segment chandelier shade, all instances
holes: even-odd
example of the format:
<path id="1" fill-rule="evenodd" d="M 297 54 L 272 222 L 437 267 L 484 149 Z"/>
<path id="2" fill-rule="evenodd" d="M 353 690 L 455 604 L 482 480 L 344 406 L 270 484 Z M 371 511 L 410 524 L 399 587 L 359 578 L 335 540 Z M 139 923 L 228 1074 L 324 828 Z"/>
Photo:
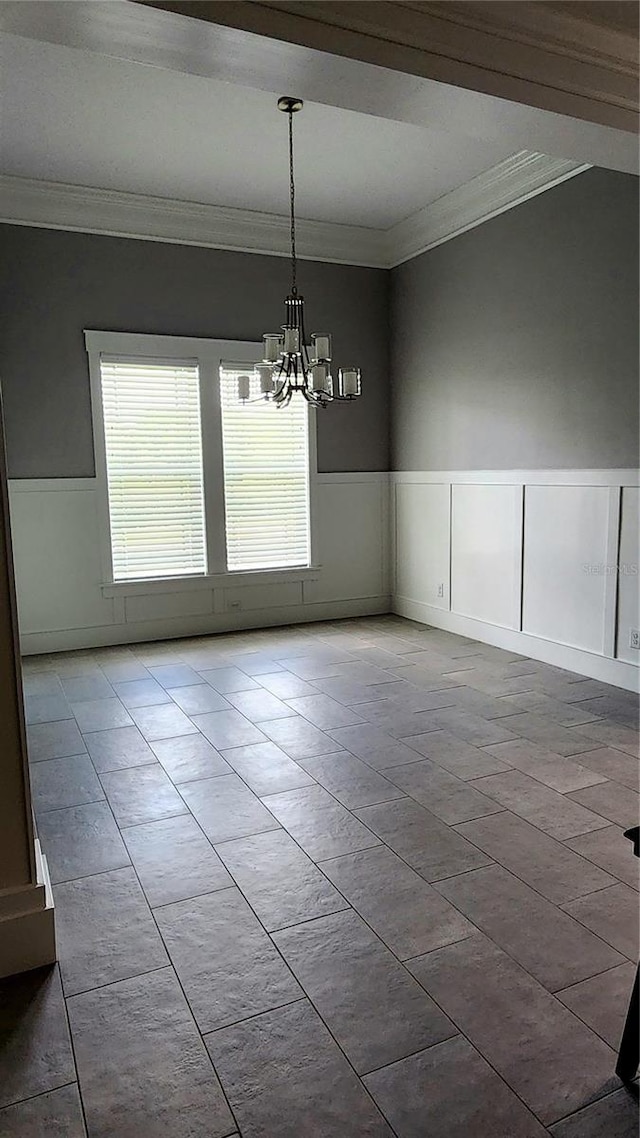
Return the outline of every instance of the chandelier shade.
<path id="1" fill-rule="evenodd" d="M 253 373 L 259 383 L 260 399 L 273 401 L 280 406 L 287 405 L 297 393 L 313 405 L 323 407 L 334 401 L 351 402 L 361 394 L 361 373 L 358 367 L 339 368 L 336 376 L 332 371 L 332 337 L 328 332 L 314 333 L 308 339 L 304 319 L 304 297 L 298 293 L 297 276 L 294 158 L 293 145 L 293 115 L 303 108 L 303 100 L 291 97 L 280 97 L 277 108 L 288 115 L 289 139 L 290 225 L 291 289 L 285 300 L 285 322 L 278 333 L 264 333 L 262 362 L 256 365 Z M 251 385 L 249 376 L 243 375 L 238 379 L 238 397 L 243 402 L 251 400 Z"/>

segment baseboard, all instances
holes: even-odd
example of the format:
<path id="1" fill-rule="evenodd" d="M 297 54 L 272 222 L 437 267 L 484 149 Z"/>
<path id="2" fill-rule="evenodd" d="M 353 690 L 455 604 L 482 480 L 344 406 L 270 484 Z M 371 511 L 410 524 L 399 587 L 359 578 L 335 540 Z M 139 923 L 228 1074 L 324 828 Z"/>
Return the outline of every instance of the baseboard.
<path id="1" fill-rule="evenodd" d="M 38 882 L 3 898 L 2 911 L 0 918 L 0 979 L 48 965 L 53 964 L 57 958 L 53 897 L 46 859 L 36 838 L 35 847 Z"/>
<path id="2" fill-rule="evenodd" d="M 269 609 L 249 610 L 227 614 L 214 614 L 84 628 L 20 633 L 21 651 L 23 656 L 38 654 L 196 636 L 277 626 L 382 614 L 390 612 L 391 598 L 387 595 L 308 603 L 298 606 L 288 606 Z"/>
<path id="3" fill-rule="evenodd" d="M 594 654 L 585 650 L 546 640 L 526 633 L 489 624 L 479 620 L 454 613 L 405 597 L 393 596 L 391 608 L 393 612 L 402 616 L 539 660 L 600 681 L 635 692 L 640 691 L 640 670 L 632 664 Z"/>

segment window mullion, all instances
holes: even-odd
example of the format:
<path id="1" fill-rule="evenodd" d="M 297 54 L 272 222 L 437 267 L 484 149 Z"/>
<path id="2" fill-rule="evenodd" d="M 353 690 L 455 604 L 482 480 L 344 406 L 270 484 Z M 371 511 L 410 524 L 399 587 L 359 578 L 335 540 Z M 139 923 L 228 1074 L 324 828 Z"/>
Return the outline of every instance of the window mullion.
<path id="1" fill-rule="evenodd" d="M 214 357 L 200 358 L 200 390 L 206 539 L 208 574 L 218 574 L 226 572 L 226 543 L 221 410 L 219 395 L 219 360 Z"/>

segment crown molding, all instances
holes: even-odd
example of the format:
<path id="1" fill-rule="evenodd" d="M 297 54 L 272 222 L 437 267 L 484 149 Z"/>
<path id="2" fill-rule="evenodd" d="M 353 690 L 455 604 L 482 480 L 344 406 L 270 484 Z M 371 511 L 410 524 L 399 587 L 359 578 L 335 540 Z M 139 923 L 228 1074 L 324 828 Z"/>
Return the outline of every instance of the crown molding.
<path id="1" fill-rule="evenodd" d="M 396 225 L 388 231 L 392 268 L 477 226 L 574 176 L 588 170 L 590 166 L 527 151 L 521 151 L 448 193 Z"/>
<path id="2" fill-rule="evenodd" d="M 265 213 L 10 176 L 0 176 L 0 221 L 16 224 L 190 245 L 286 257 L 290 256 L 290 225 L 288 217 Z M 297 253 L 299 258 L 380 268 L 388 266 L 387 238 L 383 231 L 354 226 L 297 219 Z"/>
<path id="3" fill-rule="evenodd" d="M 283 257 L 289 257 L 289 219 L 283 216 L 9 176 L 0 176 L 0 222 L 22 225 L 222 249 Z M 353 226 L 303 220 L 297 222 L 297 250 L 301 259 L 378 268 L 394 267 L 470 229 L 589 168 L 589 166 L 522 150 L 385 231 Z"/>

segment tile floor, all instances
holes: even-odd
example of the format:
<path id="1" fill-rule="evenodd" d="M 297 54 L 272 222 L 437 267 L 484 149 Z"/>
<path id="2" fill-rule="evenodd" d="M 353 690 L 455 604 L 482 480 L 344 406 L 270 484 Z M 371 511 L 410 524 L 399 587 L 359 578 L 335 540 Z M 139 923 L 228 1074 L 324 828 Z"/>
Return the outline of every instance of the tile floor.
<path id="1" fill-rule="evenodd" d="M 637 1133 L 636 1103 L 612 1073 L 637 955 L 637 861 L 621 831 L 638 817 L 637 699 L 622 690 L 393 616 L 30 658 L 24 668 L 32 784 L 38 827 L 54 885 L 61 964 L 0 984 L 0 1135 L 15 1138 L 225 1138 L 537 1138 L 630 1138 Z"/>

